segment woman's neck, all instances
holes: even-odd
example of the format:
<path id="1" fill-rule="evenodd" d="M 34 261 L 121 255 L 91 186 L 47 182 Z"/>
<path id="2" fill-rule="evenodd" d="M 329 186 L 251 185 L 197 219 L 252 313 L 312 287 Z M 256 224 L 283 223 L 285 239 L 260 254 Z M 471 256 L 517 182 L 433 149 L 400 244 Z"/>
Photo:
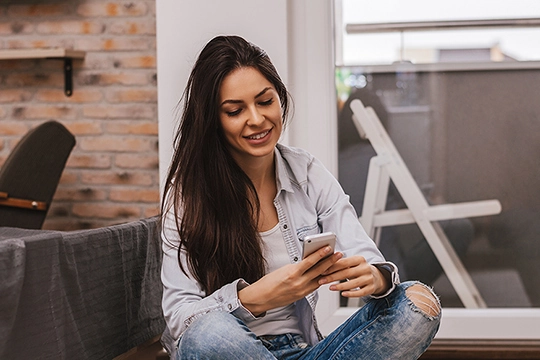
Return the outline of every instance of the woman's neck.
<path id="1" fill-rule="evenodd" d="M 278 223 L 278 217 L 276 209 L 274 205 L 274 200 L 276 196 L 277 190 L 275 175 L 274 164 L 266 171 L 264 176 L 261 176 L 252 181 L 256 189 L 260 207 L 257 226 L 259 232 L 272 229 Z"/>
<path id="2" fill-rule="evenodd" d="M 244 163 L 240 165 L 252 182 L 256 190 L 260 205 L 259 210 L 257 227 L 259 231 L 266 231 L 272 228 L 277 224 L 278 220 L 277 212 L 274 206 L 273 201 L 277 192 L 275 169 L 275 160 L 272 153 L 272 156 L 264 159 L 260 158 L 248 165 Z"/>
<path id="3" fill-rule="evenodd" d="M 246 174 L 249 177 L 258 193 L 263 189 L 267 188 L 269 185 L 274 186 L 275 182 L 275 164 L 274 153 L 273 155 L 262 158 L 256 158 L 249 162 L 244 162 L 239 165 Z"/>

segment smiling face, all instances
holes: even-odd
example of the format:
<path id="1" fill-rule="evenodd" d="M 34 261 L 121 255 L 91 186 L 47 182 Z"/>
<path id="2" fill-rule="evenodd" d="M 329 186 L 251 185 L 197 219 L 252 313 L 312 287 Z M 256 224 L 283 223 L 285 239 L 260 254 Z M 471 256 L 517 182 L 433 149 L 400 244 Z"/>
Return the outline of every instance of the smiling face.
<path id="1" fill-rule="evenodd" d="M 233 71 L 224 78 L 219 92 L 220 100 L 219 115 L 222 128 L 232 156 L 241 167 L 254 165 L 254 161 L 273 161 L 274 148 L 280 137 L 282 130 L 282 116 L 280 100 L 275 88 L 257 69 L 250 67 L 242 67 Z"/>

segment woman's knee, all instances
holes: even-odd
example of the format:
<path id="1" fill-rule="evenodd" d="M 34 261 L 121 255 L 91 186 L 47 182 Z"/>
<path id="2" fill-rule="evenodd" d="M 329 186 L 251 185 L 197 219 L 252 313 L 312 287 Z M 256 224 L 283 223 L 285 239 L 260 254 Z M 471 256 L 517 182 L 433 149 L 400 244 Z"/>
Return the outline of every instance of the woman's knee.
<path id="1" fill-rule="evenodd" d="M 411 354 L 417 354 L 418 356 L 425 351 L 433 339 L 439 328 L 441 317 L 441 306 L 438 298 L 431 288 L 419 282 L 414 282 L 402 284 L 405 290 L 402 294 L 407 300 L 400 302 L 402 311 L 403 318 L 400 323 L 403 327 L 402 329 L 407 335 L 410 346 Z"/>
<path id="2" fill-rule="evenodd" d="M 429 318 L 434 318 L 439 317 L 441 311 L 441 307 L 440 302 L 438 298 L 432 290 L 427 286 L 421 283 L 415 283 L 406 289 L 405 293 L 407 297 L 414 305 L 419 311 Z"/>
<path id="3" fill-rule="evenodd" d="M 185 333 L 193 332 L 197 332 L 214 333 L 212 332 L 220 333 L 222 329 L 226 329 L 230 327 L 234 324 L 239 324 L 237 318 L 231 314 L 227 312 L 221 311 L 213 311 L 205 314 L 202 314 L 193 319 L 191 323 Z"/>
<path id="4" fill-rule="evenodd" d="M 194 321 L 182 335 L 178 345 L 179 359 L 190 358 L 196 359 L 201 358 L 220 358 L 221 355 L 226 354 L 233 356 L 232 352 L 243 346 L 247 346 L 256 342 L 256 338 L 243 323 L 231 314 L 226 312 L 218 311 L 214 311 L 203 315 Z"/>
<path id="5" fill-rule="evenodd" d="M 192 351 L 194 349 L 203 348 L 207 349 L 209 348 L 208 344 L 222 343 L 224 337 L 227 337 L 229 333 L 234 332 L 236 327 L 240 326 L 235 317 L 227 312 L 216 311 L 202 315 L 194 321 L 182 335 L 179 345 L 180 348 L 188 348 Z"/>

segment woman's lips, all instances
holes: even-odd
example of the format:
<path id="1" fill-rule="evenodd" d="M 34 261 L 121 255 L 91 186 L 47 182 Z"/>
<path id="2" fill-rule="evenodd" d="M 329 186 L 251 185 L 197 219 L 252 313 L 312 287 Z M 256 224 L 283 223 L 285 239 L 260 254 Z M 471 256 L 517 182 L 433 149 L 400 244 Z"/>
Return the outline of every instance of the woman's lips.
<path id="1" fill-rule="evenodd" d="M 271 130 L 272 129 L 270 129 L 263 132 L 256 134 L 243 137 L 246 138 L 248 140 L 257 142 L 263 140 L 270 134 Z"/>

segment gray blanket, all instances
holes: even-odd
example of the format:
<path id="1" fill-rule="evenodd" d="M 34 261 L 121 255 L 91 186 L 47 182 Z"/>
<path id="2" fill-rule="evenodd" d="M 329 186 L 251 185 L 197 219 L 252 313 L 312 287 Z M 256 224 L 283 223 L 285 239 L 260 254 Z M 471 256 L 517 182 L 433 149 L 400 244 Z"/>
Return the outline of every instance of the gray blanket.
<path id="1" fill-rule="evenodd" d="M 160 276 L 161 252 L 159 242 L 157 217 L 129 223 L 97 229 L 66 232 L 0 228 L 0 359 L 110 359 L 162 333 L 165 326 L 160 304 L 162 294 Z"/>

